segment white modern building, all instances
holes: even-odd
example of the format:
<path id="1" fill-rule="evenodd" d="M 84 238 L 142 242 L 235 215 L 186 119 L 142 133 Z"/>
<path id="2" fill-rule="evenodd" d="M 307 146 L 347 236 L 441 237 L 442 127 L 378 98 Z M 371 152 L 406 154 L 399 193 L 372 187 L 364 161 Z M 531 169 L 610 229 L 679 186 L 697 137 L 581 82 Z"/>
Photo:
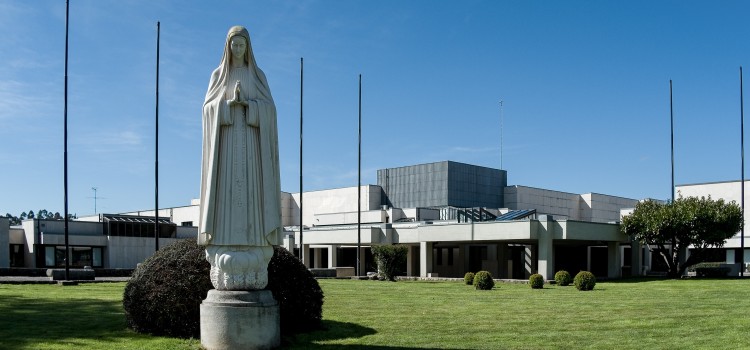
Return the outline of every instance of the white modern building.
<path id="1" fill-rule="evenodd" d="M 631 243 L 619 230 L 620 210 L 634 207 L 636 200 L 594 193 L 578 194 L 520 186 L 507 186 L 507 171 L 447 161 L 378 170 L 378 184 L 326 190 L 281 194 L 282 220 L 286 233 L 281 244 L 303 255 L 305 264 L 312 268 L 352 267 L 356 264 L 358 237 L 361 251 L 360 269 L 362 273 L 376 270 L 368 247 L 379 244 L 400 244 L 408 246 L 408 260 L 403 272 L 410 276 L 462 277 L 466 271 L 488 270 L 497 278 L 523 279 L 536 272 L 551 280 L 556 270 L 565 269 L 575 274 L 578 270 L 590 270 L 598 276 L 616 278 L 622 274 L 643 274 L 641 248 L 630 249 Z M 72 264 L 108 268 L 132 268 L 154 252 L 154 210 L 145 210 L 118 214 L 103 214 L 72 221 L 69 228 L 71 250 L 68 255 Z M 0 237 L 8 237 L 7 249 L 15 258 L 0 256 L 7 265 L 30 267 L 59 267 L 65 257 L 62 220 L 25 220 L 21 226 L 8 227 L 7 221 L 0 220 Z M 197 236 L 199 202 L 195 200 L 188 206 L 159 209 L 160 247 L 178 239 Z M 299 203 L 303 203 L 303 216 L 301 221 Z M 362 209 L 358 213 L 358 196 Z M 358 233 L 358 216 L 362 227 Z"/>

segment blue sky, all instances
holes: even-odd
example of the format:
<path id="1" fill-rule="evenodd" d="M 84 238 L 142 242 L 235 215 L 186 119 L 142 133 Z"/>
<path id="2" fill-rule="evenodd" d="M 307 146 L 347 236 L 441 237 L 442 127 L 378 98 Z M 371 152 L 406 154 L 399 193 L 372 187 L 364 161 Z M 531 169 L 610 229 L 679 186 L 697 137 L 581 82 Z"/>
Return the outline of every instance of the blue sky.
<path id="1" fill-rule="evenodd" d="M 94 213 L 93 187 L 98 187 L 98 212 L 122 212 L 153 207 L 156 22 L 161 20 L 159 206 L 181 206 L 198 196 L 200 176 L 201 109 L 210 73 L 219 63 L 227 29 L 234 24 L 249 28 L 256 59 L 268 78 L 278 109 L 282 191 L 299 192 L 299 59 L 305 58 L 304 190 L 355 186 L 357 182 L 357 75 L 363 76 L 362 183 L 376 183 L 376 169 L 447 160 L 498 168 L 500 164 L 500 99 L 504 100 L 503 167 L 508 170 L 509 183 L 577 193 L 594 192 L 636 198 L 670 198 L 669 80 L 674 79 L 676 184 L 740 179 L 739 66 L 750 63 L 748 12 L 750 3 L 738 1 L 461 1 L 96 1 L 70 0 L 68 143 L 70 212 L 82 215 Z M 0 148 L 0 214 L 42 209 L 63 212 L 63 113 L 65 0 L 11 1 L 0 2 Z"/>

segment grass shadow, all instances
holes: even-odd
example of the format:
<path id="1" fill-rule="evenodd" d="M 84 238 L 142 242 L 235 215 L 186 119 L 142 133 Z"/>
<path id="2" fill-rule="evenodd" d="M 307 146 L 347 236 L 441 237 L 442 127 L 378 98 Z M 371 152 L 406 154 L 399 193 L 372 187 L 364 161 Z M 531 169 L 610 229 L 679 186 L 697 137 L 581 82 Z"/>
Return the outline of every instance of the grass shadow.
<path id="1" fill-rule="evenodd" d="M 20 348 L 36 344 L 49 343 L 63 343 L 71 345 L 79 344 L 82 339 L 92 339 L 96 341 L 106 343 L 121 338 L 129 338 L 139 336 L 126 329 L 125 319 L 121 304 L 116 301 L 105 301 L 97 299 L 34 299 L 9 295 L 4 295 L 0 303 L 0 348 Z"/>
<path id="2" fill-rule="evenodd" d="M 346 339 L 355 339 L 376 334 L 377 330 L 354 323 L 328 320 L 323 320 L 323 329 L 300 334 L 292 337 L 288 337 L 282 340 L 282 348 L 287 349 L 329 349 L 333 350 L 348 349 L 389 350 L 429 349 L 430 348 L 418 347 L 384 346 L 380 345 L 348 344 L 319 344 L 322 342 Z"/>

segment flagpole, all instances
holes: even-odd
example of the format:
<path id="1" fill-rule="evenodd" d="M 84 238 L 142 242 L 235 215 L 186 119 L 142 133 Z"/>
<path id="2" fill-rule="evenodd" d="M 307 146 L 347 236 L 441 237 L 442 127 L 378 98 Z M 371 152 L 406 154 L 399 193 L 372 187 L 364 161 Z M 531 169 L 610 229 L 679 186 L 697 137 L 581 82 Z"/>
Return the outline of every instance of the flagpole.
<path id="1" fill-rule="evenodd" d="M 744 159 L 745 161 L 744 152 L 744 106 L 743 83 L 743 77 L 742 66 L 740 66 L 740 101 L 741 107 L 740 111 L 741 117 L 741 184 L 741 208 L 744 221 L 745 209 L 745 184 Z M 739 258 L 740 258 L 740 276 L 744 277 L 745 268 L 744 253 L 744 222 L 741 229 L 740 243 L 741 243 Z"/>
<path id="2" fill-rule="evenodd" d="M 673 118 L 673 105 L 672 84 L 672 80 L 670 78 L 670 123 L 671 145 L 671 198 L 673 203 L 675 199 L 675 191 L 674 170 L 674 134 L 673 127 L 674 123 Z"/>
<path id="3" fill-rule="evenodd" d="M 66 0 L 66 16 L 65 43 L 64 84 L 64 222 L 65 260 L 65 280 L 69 280 L 70 275 L 69 256 L 69 222 L 68 199 L 68 157 L 67 153 L 68 137 L 67 127 L 68 93 L 68 47 L 69 25 L 69 0 Z"/>
<path id="4" fill-rule="evenodd" d="M 300 153 L 299 151 L 300 157 L 300 183 L 299 187 L 300 195 L 300 209 L 299 213 L 300 217 L 300 241 L 299 256 L 300 260 L 304 263 L 303 229 L 304 228 L 303 221 L 303 56 L 300 59 Z"/>
<path id="5" fill-rule="evenodd" d="M 362 126 L 361 128 L 362 120 L 362 76 L 360 73 L 359 78 L 359 103 L 358 140 L 358 184 L 357 188 L 358 196 L 358 221 L 357 230 L 358 234 L 357 241 L 357 263 L 356 269 L 357 277 L 361 275 L 360 267 L 360 263 L 361 237 L 361 144 Z"/>
<path id="6" fill-rule="evenodd" d="M 158 188 L 159 182 L 158 169 L 159 171 L 158 162 L 158 153 L 159 119 L 159 62 L 160 40 L 160 22 L 157 20 L 157 38 L 156 61 L 156 89 L 155 94 L 156 98 L 155 109 L 155 207 L 154 218 L 155 220 L 154 224 L 155 234 L 155 251 L 159 251 L 159 231 L 158 198 Z"/>

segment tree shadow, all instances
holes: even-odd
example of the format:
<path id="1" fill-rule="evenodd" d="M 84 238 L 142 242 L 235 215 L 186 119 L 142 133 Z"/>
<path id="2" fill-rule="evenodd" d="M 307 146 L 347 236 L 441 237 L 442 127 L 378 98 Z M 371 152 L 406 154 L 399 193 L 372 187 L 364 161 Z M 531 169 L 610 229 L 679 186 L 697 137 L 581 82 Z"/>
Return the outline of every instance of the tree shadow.
<path id="1" fill-rule="evenodd" d="M 33 299 L 5 294 L 0 302 L 0 348 L 7 349 L 26 347 L 44 343 L 61 343 L 72 345 L 88 346 L 80 343 L 81 339 L 90 339 L 101 342 L 117 341 L 123 338 L 131 338 L 140 336 L 135 333 L 129 332 L 126 327 L 124 313 L 120 302 L 114 301 L 107 301 L 96 299 Z"/>
<path id="2" fill-rule="evenodd" d="M 329 349 L 333 350 L 350 349 L 385 350 L 431 349 L 430 348 L 374 345 L 353 344 L 349 345 L 345 344 L 319 344 L 321 342 L 344 339 L 354 339 L 376 334 L 378 333 L 375 329 L 354 323 L 328 320 L 323 320 L 323 329 L 297 335 L 293 337 L 289 337 L 282 340 L 282 347 L 286 349 L 318 349 L 322 350 Z"/>

